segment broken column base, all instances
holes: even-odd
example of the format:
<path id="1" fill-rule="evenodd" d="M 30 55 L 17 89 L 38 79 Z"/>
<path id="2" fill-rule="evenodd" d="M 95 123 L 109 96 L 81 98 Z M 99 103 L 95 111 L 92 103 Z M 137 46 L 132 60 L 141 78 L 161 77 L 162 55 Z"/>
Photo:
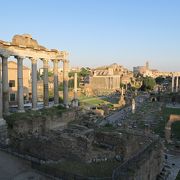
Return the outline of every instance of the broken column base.
<path id="1" fill-rule="evenodd" d="M 73 99 L 71 102 L 72 107 L 78 107 L 79 106 L 79 102 L 78 99 Z"/>
<path id="2" fill-rule="evenodd" d="M 8 131 L 6 121 L 4 119 L 0 119 L 0 147 L 4 147 L 7 146 L 9 141 L 8 136 Z"/>
<path id="3" fill-rule="evenodd" d="M 120 107 L 122 107 L 126 105 L 126 103 L 124 97 L 125 96 L 121 96 L 119 102 L 118 103 Z"/>

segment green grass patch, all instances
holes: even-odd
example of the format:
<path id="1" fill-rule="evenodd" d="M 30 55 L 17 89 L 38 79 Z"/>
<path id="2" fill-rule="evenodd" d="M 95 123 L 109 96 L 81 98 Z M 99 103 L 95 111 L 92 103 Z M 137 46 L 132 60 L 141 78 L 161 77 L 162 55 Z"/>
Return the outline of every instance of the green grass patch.
<path id="1" fill-rule="evenodd" d="M 10 128 L 12 126 L 15 121 L 20 120 L 31 121 L 33 117 L 34 118 L 46 118 L 47 116 L 51 116 L 51 117 L 56 115 L 57 116 L 61 116 L 63 111 L 64 112 L 67 111 L 64 107 L 59 106 L 55 107 L 44 109 L 39 110 L 35 111 L 29 110 L 23 113 L 19 113 L 17 112 L 10 115 L 6 117 L 5 118 Z"/>
<path id="2" fill-rule="evenodd" d="M 78 100 L 80 100 L 80 103 L 82 103 L 93 106 L 96 106 L 100 104 L 109 104 L 109 102 L 102 99 L 98 97 L 82 97 Z"/>

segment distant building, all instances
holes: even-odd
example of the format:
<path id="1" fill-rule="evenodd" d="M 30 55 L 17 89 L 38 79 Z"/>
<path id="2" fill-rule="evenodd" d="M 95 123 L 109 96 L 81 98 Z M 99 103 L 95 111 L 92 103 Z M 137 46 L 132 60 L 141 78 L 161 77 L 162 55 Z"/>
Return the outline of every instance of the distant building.
<path id="1" fill-rule="evenodd" d="M 59 82 L 63 82 L 63 68 L 58 68 L 58 80 Z M 38 69 L 40 77 L 44 76 L 43 75 L 43 68 L 39 68 L 39 71 Z M 48 72 L 52 73 L 52 77 L 53 75 L 53 68 L 52 67 L 48 67 Z"/>
<path id="2" fill-rule="evenodd" d="M 92 73 L 89 79 L 89 84 L 86 84 L 87 89 L 90 89 L 100 91 L 112 91 L 120 88 L 121 83 L 124 84 L 130 83 L 133 78 L 133 73 L 129 71 L 125 68 L 122 66 L 115 63 L 113 65 L 107 66 L 98 67 L 98 68 L 92 70 Z"/>
<path id="3" fill-rule="evenodd" d="M 81 67 L 70 67 L 70 71 L 73 72 L 80 72 L 81 71 Z"/>
<path id="4" fill-rule="evenodd" d="M 8 61 L 8 73 L 9 89 L 9 100 L 11 105 L 13 104 L 17 104 L 17 92 L 18 88 L 17 75 L 17 63 L 13 61 Z M 29 98 L 29 88 L 31 76 L 31 72 L 29 68 L 25 66 L 23 66 L 23 78 L 24 94 L 24 100 L 28 100 Z"/>
<path id="5" fill-rule="evenodd" d="M 145 66 L 141 66 L 133 67 L 133 71 L 134 75 L 140 74 L 144 76 L 142 77 L 150 76 L 148 77 L 156 78 L 161 76 L 164 77 L 172 76 L 172 73 L 174 73 L 179 74 L 180 72 L 166 72 L 162 72 L 156 69 L 149 69 L 149 64 L 147 61 Z"/>
<path id="6" fill-rule="evenodd" d="M 148 76 L 151 77 L 155 77 L 155 74 L 159 71 L 155 69 L 150 69 L 149 66 L 149 62 L 147 61 L 145 65 L 146 66 L 139 66 L 133 67 L 133 72 L 135 75 L 140 74 L 144 76 L 144 77 Z"/>

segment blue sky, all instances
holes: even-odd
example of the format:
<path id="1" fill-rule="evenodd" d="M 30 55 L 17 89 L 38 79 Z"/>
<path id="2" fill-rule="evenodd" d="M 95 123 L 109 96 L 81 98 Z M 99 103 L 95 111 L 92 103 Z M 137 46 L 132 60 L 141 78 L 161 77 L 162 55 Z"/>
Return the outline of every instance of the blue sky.
<path id="1" fill-rule="evenodd" d="M 38 40 L 39 44 L 46 46 L 48 48 L 55 48 L 61 50 L 67 50 L 70 54 L 69 59 L 72 66 L 88 66 L 93 67 L 106 64 L 111 64 L 115 62 L 121 64 L 130 69 L 134 66 L 143 65 L 147 59 L 151 67 L 164 71 L 180 71 L 180 0 L 28 0 L 0 0 L 0 5 L 1 9 L 0 16 L 1 23 L 0 28 L 0 39 L 10 41 L 13 35 L 27 33 L 32 34 L 33 38 Z"/>

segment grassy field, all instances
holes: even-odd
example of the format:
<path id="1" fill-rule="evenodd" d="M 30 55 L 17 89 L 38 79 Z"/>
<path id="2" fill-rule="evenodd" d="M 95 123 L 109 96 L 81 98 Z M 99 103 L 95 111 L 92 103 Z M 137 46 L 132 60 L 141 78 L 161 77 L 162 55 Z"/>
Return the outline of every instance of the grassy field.
<path id="1" fill-rule="evenodd" d="M 87 97 L 83 96 L 79 98 L 80 102 L 80 103 L 84 104 L 82 103 L 92 106 L 97 106 L 101 104 L 110 104 L 110 102 L 106 101 L 106 100 L 99 97 Z"/>

